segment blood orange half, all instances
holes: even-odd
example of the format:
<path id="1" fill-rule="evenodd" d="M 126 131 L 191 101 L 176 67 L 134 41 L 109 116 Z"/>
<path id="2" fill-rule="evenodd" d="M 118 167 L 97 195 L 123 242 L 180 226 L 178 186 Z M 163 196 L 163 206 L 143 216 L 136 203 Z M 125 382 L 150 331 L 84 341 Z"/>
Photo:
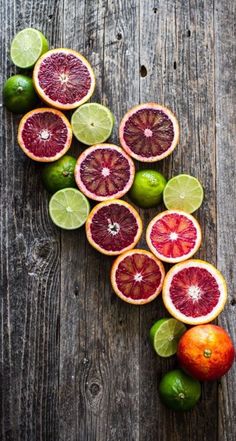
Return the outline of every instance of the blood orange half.
<path id="1" fill-rule="evenodd" d="M 56 108 L 64 110 L 73 109 L 84 103 L 90 98 L 94 91 L 95 85 L 95 77 L 92 68 L 87 60 L 79 53 L 70 49 L 61 48 L 48 51 L 38 60 L 34 68 L 33 75 L 33 79 L 36 90 L 41 98 L 50 105 Z"/>
<path id="2" fill-rule="evenodd" d="M 142 232 L 142 222 L 138 213 L 131 205 L 124 201 L 113 199 L 115 200 L 104 201 L 96 205 L 90 213 L 86 223 L 86 232 L 87 238 L 91 245 L 103 254 L 112 255 L 116 255 L 133 248 L 137 244 Z"/>
<path id="3" fill-rule="evenodd" d="M 101 201 L 116 198 L 121 198 L 124 194 L 128 192 L 132 185 L 134 178 L 135 168 L 132 160 L 121 148 L 111 144 L 98 144 L 87 149 L 79 156 L 75 169 L 75 180 L 80 190 L 88 197 L 94 200 Z"/>
<path id="4" fill-rule="evenodd" d="M 187 259 L 193 256 L 200 246 L 201 242 L 201 229 L 196 219 L 191 215 L 179 210 L 167 210 L 157 215 L 149 224 L 146 233 L 146 239 L 150 249 L 156 257 L 163 261 L 171 263 L 176 263 Z"/>
<path id="5" fill-rule="evenodd" d="M 38 108 L 27 113 L 21 120 L 18 129 L 18 142 L 21 148 L 27 156 L 36 161 L 43 162 L 51 162 L 56 160 L 63 156 L 67 152 L 70 147 L 72 139 L 72 130 L 69 122 L 62 112 L 55 109 L 47 108 Z"/>
<path id="6" fill-rule="evenodd" d="M 178 122 L 175 116 L 168 108 L 156 103 L 145 103 L 134 107 L 126 113 L 121 122 L 119 130 L 120 142 L 123 148 L 134 158 L 143 162 L 153 162 L 158 161 L 166 157 L 173 151 L 177 144 L 179 139 L 179 127 Z"/>
<path id="7" fill-rule="evenodd" d="M 131 304 L 140 305 L 148 303 L 155 299 L 161 291 L 165 275 L 165 271 L 162 263 L 149 252 L 141 249 L 133 249 L 122 254 L 117 258 L 113 264 L 111 272 L 111 280 L 112 286 L 116 294 L 123 300 Z"/>
<path id="8" fill-rule="evenodd" d="M 227 290 L 226 283 L 221 273 L 212 265 L 204 261 L 196 259 L 190 259 L 190 260 L 174 265 L 167 274 L 163 286 L 163 301 L 166 308 L 173 317 L 187 324 L 195 325 L 207 323 L 215 319 L 223 309 L 227 298 Z"/>

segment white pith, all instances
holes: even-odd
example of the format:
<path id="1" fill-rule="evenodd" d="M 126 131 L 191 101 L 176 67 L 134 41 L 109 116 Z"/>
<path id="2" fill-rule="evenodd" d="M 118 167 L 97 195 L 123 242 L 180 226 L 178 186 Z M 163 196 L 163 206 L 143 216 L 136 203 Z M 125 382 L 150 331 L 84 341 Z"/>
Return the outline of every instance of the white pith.
<path id="1" fill-rule="evenodd" d="M 134 277 L 134 280 L 137 282 L 141 282 L 143 279 L 143 277 L 141 273 L 136 273 Z"/>
<path id="2" fill-rule="evenodd" d="M 40 131 L 39 135 L 42 140 L 48 140 L 50 137 L 50 132 L 46 129 L 44 129 Z"/>
<path id="3" fill-rule="evenodd" d="M 108 220 L 108 233 L 114 236 L 115 236 L 119 233 L 120 229 L 120 225 L 116 222 L 112 222 L 109 218 Z"/>
<path id="4" fill-rule="evenodd" d="M 104 167 L 102 170 L 102 174 L 105 178 L 106 177 L 110 175 L 110 171 L 108 167 Z"/>
<path id="5" fill-rule="evenodd" d="M 170 240 L 173 241 L 177 240 L 178 238 L 178 234 L 175 232 L 171 232 L 169 238 L 170 236 Z"/>

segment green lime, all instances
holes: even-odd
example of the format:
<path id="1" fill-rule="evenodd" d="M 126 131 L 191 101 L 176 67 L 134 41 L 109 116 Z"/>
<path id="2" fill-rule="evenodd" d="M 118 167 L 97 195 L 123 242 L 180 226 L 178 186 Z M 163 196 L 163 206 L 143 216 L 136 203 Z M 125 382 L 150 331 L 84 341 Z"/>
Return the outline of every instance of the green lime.
<path id="1" fill-rule="evenodd" d="M 181 174 L 176 176 L 169 180 L 164 190 L 163 197 L 164 203 L 167 209 L 177 209 L 182 210 L 188 213 L 192 213 L 198 209 L 201 205 L 203 200 L 203 190 L 202 186 L 199 181 L 195 177 L 185 174 Z"/>
<path id="2" fill-rule="evenodd" d="M 12 42 L 10 51 L 10 55 L 13 63 L 20 68 L 27 69 L 33 67 L 34 65 L 41 55 L 48 51 L 48 42 L 43 34 L 39 31 L 33 28 L 27 28 L 17 33 Z"/>
<path id="3" fill-rule="evenodd" d="M 76 187 L 74 176 L 74 171 L 76 163 L 76 160 L 73 156 L 66 155 L 51 164 L 45 165 L 42 172 L 42 177 L 43 183 L 45 187 L 49 192 L 53 193 L 64 188 L 71 187 Z"/>
<path id="4" fill-rule="evenodd" d="M 76 138 L 81 142 L 87 145 L 92 145 L 102 143 L 108 139 L 111 134 L 113 128 L 114 122 L 114 117 L 110 110 L 104 106 L 100 104 L 96 103 L 87 103 L 78 108 L 73 114 L 71 120 L 72 130 Z"/>
<path id="5" fill-rule="evenodd" d="M 23 113 L 27 112 L 35 107 L 37 103 L 38 99 L 37 95 L 34 89 L 32 79 L 24 75 L 15 75 L 6 80 L 3 89 L 3 99 L 4 103 L 8 110 L 15 113 Z"/>
<path id="6" fill-rule="evenodd" d="M 168 357 L 174 355 L 177 351 L 177 347 L 179 339 L 186 330 L 186 326 L 179 321 L 173 318 L 164 318 L 155 322 L 151 328 L 149 333 L 150 339 L 154 349 L 159 356 L 164 357 Z"/>
<path id="7" fill-rule="evenodd" d="M 179 369 L 171 371 L 164 375 L 160 382 L 159 389 L 160 396 L 163 403 L 168 407 L 175 410 L 184 411 L 192 409 L 196 404 L 200 398 L 201 394 L 201 386 L 199 381 L 189 376 Z"/>
<path id="8" fill-rule="evenodd" d="M 90 206 L 88 201 L 86 197 L 78 190 L 73 188 L 66 188 L 56 192 L 51 198 L 49 204 L 49 213 L 52 220 L 58 227 L 68 230 L 76 229 L 82 226 L 85 222 L 88 216 L 90 210 Z"/>
<path id="9" fill-rule="evenodd" d="M 130 197 L 134 203 L 143 208 L 148 208 L 153 207 L 159 204 L 162 200 L 162 195 L 166 184 L 166 180 L 164 176 L 160 173 L 154 170 L 139 170 L 135 175 L 134 181 L 129 193 Z"/>

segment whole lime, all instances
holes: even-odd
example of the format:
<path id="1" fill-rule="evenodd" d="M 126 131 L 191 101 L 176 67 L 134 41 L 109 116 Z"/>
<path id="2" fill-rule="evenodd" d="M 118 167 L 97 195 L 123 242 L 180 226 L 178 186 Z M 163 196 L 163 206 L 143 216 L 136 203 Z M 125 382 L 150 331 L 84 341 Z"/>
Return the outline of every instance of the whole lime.
<path id="1" fill-rule="evenodd" d="M 159 389 L 160 396 L 163 403 L 168 407 L 174 410 L 183 411 L 189 410 L 193 408 L 196 404 L 200 398 L 201 394 L 201 386 L 199 381 L 194 379 L 186 374 L 180 369 L 176 369 L 171 371 L 164 375 L 160 382 Z"/>
<path id="2" fill-rule="evenodd" d="M 135 175 L 134 181 L 129 193 L 130 197 L 135 204 L 143 208 L 148 208 L 153 207 L 159 204 L 162 200 L 162 195 L 167 181 L 163 175 L 155 170 L 139 170 Z"/>
<path id="3" fill-rule="evenodd" d="M 42 177 L 43 183 L 45 187 L 50 193 L 54 193 L 59 190 L 69 187 L 76 187 L 74 176 L 74 171 L 76 163 L 76 160 L 73 156 L 66 155 L 51 164 L 45 165 L 42 173 Z"/>
<path id="4" fill-rule="evenodd" d="M 5 82 L 3 89 L 3 99 L 4 103 L 8 110 L 12 112 L 21 114 L 27 112 L 35 107 L 38 101 L 38 98 L 34 88 L 32 79 L 24 75 L 17 74 L 11 77 Z"/>

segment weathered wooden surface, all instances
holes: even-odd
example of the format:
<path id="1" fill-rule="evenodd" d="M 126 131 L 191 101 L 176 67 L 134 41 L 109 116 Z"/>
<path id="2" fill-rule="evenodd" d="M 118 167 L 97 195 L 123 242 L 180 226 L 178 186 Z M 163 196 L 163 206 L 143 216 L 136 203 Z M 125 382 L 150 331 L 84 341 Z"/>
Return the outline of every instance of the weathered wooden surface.
<path id="1" fill-rule="evenodd" d="M 15 140 L 18 118 L 3 110 L 1 161 L 1 337 L 0 343 L 1 369 L 0 387 L 1 411 L 1 440 L 6 441 L 186 441 L 234 441 L 236 437 L 235 417 L 236 405 L 235 367 L 221 382 L 204 385 L 202 399 L 196 409 L 183 416 L 170 412 L 159 403 L 157 387 L 161 375 L 177 363 L 173 360 L 161 360 L 154 355 L 148 343 L 147 334 L 152 322 L 165 314 L 160 299 L 140 309 L 124 304 L 112 293 L 109 283 L 110 259 L 101 256 L 87 245 L 83 231 L 61 232 L 51 224 L 47 212 L 48 197 L 40 182 L 40 167 L 32 163 L 20 151 Z M 95 99 L 109 106 L 116 115 L 117 121 L 112 140 L 117 143 L 117 124 L 128 107 L 144 101 L 158 101 L 170 106 L 178 115 L 181 127 L 180 145 L 170 158 L 154 166 L 168 177 L 182 171 L 199 177 L 205 187 L 205 201 L 198 214 L 204 233 L 204 244 L 198 256 L 217 264 L 227 278 L 229 289 L 229 302 L 219 321 L 235 337 L 235 281 L 234 277 L 235 179 L 235 91 L 234 74 L 235 64 L 235 1 L 133 0 L 70 1 L 66 0 L 34 1 L 2 1 L 2 82 L 16 70 L 9 60 L 10 41 L 17 31 L 27 26 L 38 27 L 47 35 L 51 46 L 71 47 L 84 53 L 95 68 L 97 83 Z M 151 210 L 142 213 L 146 224 L 156 211 Z M 77 155 L 81 149 L 75 141 L 73 151 Z"/>

